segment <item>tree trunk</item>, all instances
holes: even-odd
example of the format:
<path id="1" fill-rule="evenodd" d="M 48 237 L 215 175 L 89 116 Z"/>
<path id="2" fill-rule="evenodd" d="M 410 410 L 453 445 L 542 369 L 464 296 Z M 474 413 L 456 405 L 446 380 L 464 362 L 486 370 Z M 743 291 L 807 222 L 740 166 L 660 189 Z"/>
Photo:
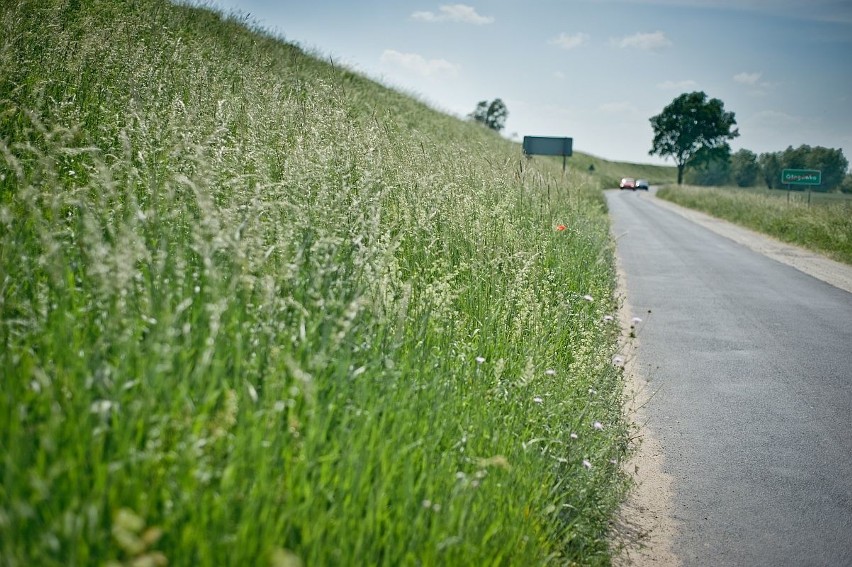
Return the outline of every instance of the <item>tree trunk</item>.
<path id="1" fill-rule="evenodd" d="M 679 186 L 682 185 L 683 177 L 683 173 L 685 168 L 684 164 L 678 164 L 677 167 L 678 174 L 677 183 Z"/>

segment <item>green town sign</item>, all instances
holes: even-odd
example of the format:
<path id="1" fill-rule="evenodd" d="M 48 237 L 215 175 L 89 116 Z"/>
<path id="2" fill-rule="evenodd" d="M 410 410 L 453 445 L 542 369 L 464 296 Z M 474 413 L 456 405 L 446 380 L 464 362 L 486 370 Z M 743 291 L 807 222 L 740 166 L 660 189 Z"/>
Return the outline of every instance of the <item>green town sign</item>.
<path id="1" fill-rule="evenodd" d="M 791 169 L 783 169 L 781 176 L 781 180 L 783 184 L 792 185 L 821 185 L 821 170 Z"/>

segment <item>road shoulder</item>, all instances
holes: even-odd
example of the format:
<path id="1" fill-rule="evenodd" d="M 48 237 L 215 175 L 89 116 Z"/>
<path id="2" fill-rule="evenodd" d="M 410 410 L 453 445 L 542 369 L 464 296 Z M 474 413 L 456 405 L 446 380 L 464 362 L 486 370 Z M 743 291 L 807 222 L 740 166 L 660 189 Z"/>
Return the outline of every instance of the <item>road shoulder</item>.
<path id="1" fill-rule="evenodd" d="M 613 562 L 616 567 L 678 566 L 679 562 L 674 552 L 674 539 L 677 529 L 674 514 L 672 477 L 663 472 L 663 450 L 662 445 L 649 426 L 645 409 L 653 396 L 649 383 L 638 371 L 636 353 L 640 346 L 641 322 L 634 321 L 635 314 L 627 298 L 626 276 L 617 257 L 617 295 L 621 302 L 619 316 L 623 331 L 620 349 L 626 382 L 625 403 L 625 412 L 634 430 L 633 437 L 635 445 L 630 459 L 625 465 L 625 471 L 633 480 L 634 486 L 618 513 L 614 527 L 614 542 L 619 548 Z"/>
<path id="2" fill-rule="evenodd" d="M 654 203 L 678 214 L 720 235 L 763 255 L 790 266 L 800 271 L 840 289 L 852 293 L 852 267 L 825 257 L 819 254 L 800 247 L 785 243 L 768 236 L 701 212 L 686 208 L 656 197 L 653 193 L 649 194 Z"/>

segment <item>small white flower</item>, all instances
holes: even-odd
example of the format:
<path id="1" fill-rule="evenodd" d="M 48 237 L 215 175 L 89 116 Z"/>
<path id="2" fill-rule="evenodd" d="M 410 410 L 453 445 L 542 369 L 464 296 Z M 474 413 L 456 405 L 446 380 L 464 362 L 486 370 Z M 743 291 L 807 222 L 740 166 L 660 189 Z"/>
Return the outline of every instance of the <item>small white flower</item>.
<path id="1" fill-rule="evenodd" d="M 541 404 L 543 403 L 543 399 L 542 398 L 537 396 L 533 398 L 533 402 L 538 403 L 536 404 Z"/>
<path id="2" fill-rule="evenodd" d="M 553 369 L 547 369 L 546 371 L 545 369 L 545 374 L 549 376 L 552 376 L 556 374 L 556 371 Z"/>
<path id="3" fill-rule="evenodd" d="M 603 430 L 604 428 L 603 424 L 601 422 L 597 421 L 595 422 L 594 422 L 593 426 L 595 430 Z"/>
<path id="4" fill-rule="evenodd" d="M 595 389 L 591 388 L 589 388 L 588 393 L 591 395 L 596 395 L 597 393 L 597 391 Z"/>
<path id="5" fill-rule="evenodd" d="M 248 394 L 253 403 L 257 403 L 258 399 L 258 394 L 256 390 L 253 385 L 247 382 L 246 384 L 247 386 Z"/>
<path id="6" fill-rule="evenodd" d="M 116 408 L 117 404 L 109 400 L 95 400 L 90 406 L 90 412 L 94 414 L 98 414 L 102 416 L 106 416 Z"/>
<path id="7" fill-rule="evenodd" d="M 474 360 L 479 364 L 481 364 L 485 362 L 485 358 L 480 356 L 479 356 Z"/>
<path id="8" fill-rule="evenodd" d="M 584 459 L 582 463 L 585 468 L 590 469 L 592 468 L 592 463 L 591 465 L 590 461 Z"/>
<path id="9" fill-rule="evenodd" d="M 432 504 L 431 500 L 425 499 L 422 502 L 422 506 L 425 508 L 431 508 Z"/>
<path id="10" fill-rule="evenodd" d="M 578 439 L 578 435 L 577 434 L 572 432 L 569 437 L 572 439 Z"/>
<path id="11" fill-rule="evenodd" d="M 594 299 L 590 294 L 589 296 L 588 294 L 583 296 L 583 299 L 589 302 L 595 301 L 594 300 Z"/>

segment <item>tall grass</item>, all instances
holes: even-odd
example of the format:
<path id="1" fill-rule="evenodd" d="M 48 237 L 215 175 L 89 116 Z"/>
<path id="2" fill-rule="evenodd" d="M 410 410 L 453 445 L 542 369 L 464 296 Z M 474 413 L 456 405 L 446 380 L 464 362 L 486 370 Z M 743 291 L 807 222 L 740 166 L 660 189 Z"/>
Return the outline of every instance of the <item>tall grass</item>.
<path id="1" fill-rule="evenodd" d="M 848 200 L 819 198 L 811 205 L 798 194 L 792 199 L 777 191 L 770 192 L 753 190 L 718 188 L 680 187 L 669 186 L 658 191 L 657 196 L 684 206 L 697 209 L 777 238 L 824 254 L 840 262 L 852 264 L 852 217 Z"/>
<path id="2" fill-rule="evenodd" d="M 618 468 L 627 448 L 620 371 L 610 363 L 618 330 L 602 317 L 614 310 L 612 249 L 601 194 L 589 177 L 522 160 L 518 147 L 477 126 L 454 119 L 277 40 L 241 19 L 157 0 L 9 0 L 0 9 L 0 516 L 0 565 L 450 565 L 608 564 L 607 525 L 626 485 Z"/>

